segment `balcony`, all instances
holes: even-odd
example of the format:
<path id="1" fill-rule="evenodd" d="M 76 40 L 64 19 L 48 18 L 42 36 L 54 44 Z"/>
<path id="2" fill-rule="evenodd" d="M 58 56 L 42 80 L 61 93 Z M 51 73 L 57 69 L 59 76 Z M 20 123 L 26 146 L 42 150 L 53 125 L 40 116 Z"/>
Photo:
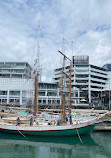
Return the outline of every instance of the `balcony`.
<path id="1" fill-rule="evenodd" d="M 105 91 L 103 89 L 95 88 L 90 88 L 90 91 L 99 91 L 97 92 Z"/>
<path id="2" fill-rule="evenodd" d="M 88 77 L 84 78 L 86 77 L 81 78 L 75 77 L 76 80 L 89 80 L 89 77 Z"/>
<path id="3" fill-rule="evenodd" d="M 101 79 L 99 79 L 91 77 L 90 80 L 95 81 L 102 83 L 105 83 L 105 80 Z"/>
<path id="4" fill-rule="evenodd" d="M 107 75 L 97 74 L 99 73 L 90 72 L 91 75 L 95 76 L 102 77 L 106 79 L 109 77 Z"/>
<path id="5" fill-rule="evenodd" d="M 107 77 L 107 72 L 102 70 L 91 68 L 90 67 L 90 71 L 96 71 L 98 75 L 99 74 L 102 73 L 106 74 Z"/>
<path id="6" fill-rule="evenodd" d="M 82 74 L 85 75 L 83 74 L 89 75 L 89 71 L 85 72 L 75 72 L 75 74 Z"/>
<path id="7" fill-rule="evenodd" d="M 90 83 L 91 86 L 97 86 L 99 89 L 99 87 L 103 88 L 107 86 L 106 85 L 94 83 Z"/>
<path id="8" fill-rule="evenodd" d="M 79 83 L 75 82 L 75 85 L 88 85 L 89 83 L 90 82 L 84 83 Z"/>

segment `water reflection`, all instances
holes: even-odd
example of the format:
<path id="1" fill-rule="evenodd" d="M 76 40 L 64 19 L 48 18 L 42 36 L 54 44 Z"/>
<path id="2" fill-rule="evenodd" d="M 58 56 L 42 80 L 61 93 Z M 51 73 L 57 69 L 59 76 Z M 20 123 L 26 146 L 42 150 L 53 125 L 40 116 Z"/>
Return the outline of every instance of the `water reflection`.
<path id="1" fill-rule="evenodd" d="M 13 140 L 15 141 L 16 139 L 16 142 L 24 141 L 24 143 L 27 142 L 30 144 L 38 144 L 34 142 L 48 143 L 65 144 L 74 145 L 78 144 L 85 145 L 83 144 L 90 145 L 97 145 L 93 140 L 91 136 L 92 135 L 84 135 L 79 138 L 78 136 L 64 137 L 39 137 L 27 136 L 25 137 L 22 135 L 5 133 L 0 133 L 0 140 Z M 81 141 L 80 139 L 81 137 Z"/>
<path id="2" fill-rule="evenodd" d="M 16 135 L 10 134 L 0 133 L 0 157 L 5 158 L 26 158 L 51 158 L 67 158 L 78 157 L 76 158 L 82 157 L 86 157 L 90 158 L 95 157 L 100 157 L 102 152 L 102 157 L 106 157 L 106 156 L 110 155 L 110 153 L 108 149 L 106 153 L 105 145 L 98 141 L 97 140 L 102 138 L 103 139 L 101 136 L 101 134 L 95 133 L 91 136 L 92 135 L 81 136 L 82 142 L 80 140 L 77 136 L 71 137 L 54 138 L 42 137 L 34 137 L 28 136 L 24 138 L 22 135 Z M 109 136 L 110 137 L 111 139 L 111 136 Z"/>

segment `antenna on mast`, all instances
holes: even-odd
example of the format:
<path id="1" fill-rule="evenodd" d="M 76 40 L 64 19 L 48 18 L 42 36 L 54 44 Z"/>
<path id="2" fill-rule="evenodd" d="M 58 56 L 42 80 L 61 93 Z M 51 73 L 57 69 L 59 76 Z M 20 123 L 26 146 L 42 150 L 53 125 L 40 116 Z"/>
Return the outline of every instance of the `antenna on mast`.
<path id="1" fill-rule="evenodd" d="M 74 42 L 72 40 L 71 43 L 72 55 L 72 57 L 74 52 L 73 51 L 74 47 L 73 49 L 74 45 Z"/>
<path id="2" fill-rule="evenodd" d="M 64 37 L 63 36 L 62 45 L 62 52 L 65 53 L 65 45 L 66 41 Z"/>
<path id="3" fill-rule="evenodd" d="M 65 53 L 65 45 L 66 41 L 63 35 L 62 44 L 62 52 Z M 62 54 L 60 60 L 61 66 L 63 66 L 63 62 L 62 64 L 63 59 L 61 58 L 63 57 Z"/>
<path id="4" fill-rule="evenodd" d="M 40 66 L 39 63 L 40 65 L 40 51 L 39 38 L 39 32 L 40 26 L 38 21 L 38 36 L 37 40 L 38 38 L 37 43 L 37 55 L 38 63 L 37 61 L 38 64 L 37 65 L 39 70 Z"/>
<path id="5" fill-rule="evenodd" d="M 40 60 L 40 46 L 39 42 L 40 32 L 40 25 L 38 20 L 38 36 L 37 40 L 38 38 L 37 43 L 37 55 L 38 63 L 37 61 L 38 64 L 37 65 L 39 74 L 40 78 L 39 76 L 40 83 L 41 81 L 41 73 Z"/>
<path id="6" fill-rule="evenodd" d="M 34 61 L 35 63 L 34 64 L 36 73 L 39 72 L 40 74 L 40 49 L 39 38 L 39 34 L 40 26 L 38 21 L 38 25 L 37 29 L 38 27 L 37 32 L 37 46 L 36 55 L 36 59 Z"/>

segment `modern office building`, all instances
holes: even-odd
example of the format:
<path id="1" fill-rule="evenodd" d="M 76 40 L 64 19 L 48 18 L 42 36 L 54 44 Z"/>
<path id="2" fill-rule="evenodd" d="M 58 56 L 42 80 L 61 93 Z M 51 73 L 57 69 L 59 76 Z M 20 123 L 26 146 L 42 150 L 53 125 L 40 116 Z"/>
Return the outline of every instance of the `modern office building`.
<path id="1" fill-rule="evenodd" d="M 23 105 L 21 106 L 32 105 L 34 104 L 34 80 L 31 76 L 32 70 L 31 66 L 26 62 L 0 62 L 0 104 Z M 89 64 L 89 57 L 87 56 L 73 56 L 72 63 L 73 63 L 72 74 L 72 105 L 81 105 L 81 101 L 84 100 L 87 102 L 85 104 L 90 103 L 94 103 L 100 104 L 100 100 L 101 94 L 104 90 L 108 76 L 107 70 L 103 68 Z M 54 105 L 58 105 L 55 107 L 60 107 L 61 101 L 60 93 L 60 89 L 58 87 L 59 80 L 61 76 L 62 72 L 62 68 L 59 68 L 54 70 L 54 83 L 39 83 L 38 98 L 38 102 L 40 107 L 42 108 L 47 107 L 45 108 L 50 108 Z M 65 71 L 68 75 L 69 73 L 69 66 L 65 66 Z M 69 81 L 70 80 L 66 79 L 67 87 L 69 86 Z M 66 104 L 67 106 L 69 101 L 67 97 L 67 102 Z"/>
<path id="2" fill-rule="evenodd" d="M 72 89 L 74 92 L 72 95 L 72 102 L 74 102 L 74 104 L 80 103 L 81 101 L 81 97 L 84 97 L 86 101 L 90 104 L 101 104 L 100 99 L 102 91 L 104 91 L 104 89 L 106 85 L 106 81 L 108 78 L 108 74 L 106 69 L 93 65 L 89 64 L 89 56 L 73 56 L 72 59 L 73 66 L 72 69 L 72 80 L 71 78 L 72 84 Z M 55 83 L 59 83 L 60 78 L 62 73 L 62 68 L 59 68 L 54 70 L 54 81 Z M 66 66 L 65 69 L 65 74 L 66 72 L 69 76 L 69 66 Z M 69 84 L 68 78 L 67 80 L 66 78 L 66 83 Z M 77 99 L 76 97 L 77 95 Z"/>
<path id="3" fill-rule="evenodd" d="M 33 93 L 33 83 L 31 77 L 31 73 L 32 69 L 30 65 L 26 62 L 0 62 L 0 104 L 15 104 L 20 105 L 28 103 L 30 103 L 32 99 Z"/>
<path id="4" fill-rule="evenodd" d="M 26 62 L 0 62 L 0 104 L 17 105 L 33 105 L 34 103 L 34 80 L 35 79 L 31 78 L 32 69 L 30 65 Z M 60 99 L 59 92 L 57 88 L 57 84 L 53 83 L 39 83 L 38 100 L 39 105 L 42 107 L 46 105 L 50 105 L 49 106 L 54 104 L 59 105 L 60 103 Z"/>

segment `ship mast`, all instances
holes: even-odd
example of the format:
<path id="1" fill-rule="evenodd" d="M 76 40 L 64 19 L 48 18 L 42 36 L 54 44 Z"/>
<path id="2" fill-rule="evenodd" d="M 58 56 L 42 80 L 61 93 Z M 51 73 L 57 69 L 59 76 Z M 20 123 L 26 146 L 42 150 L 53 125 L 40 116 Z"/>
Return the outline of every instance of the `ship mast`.
<path id="1" fill-rule="evenodd" d="M 35 77 L 35 88 L 34 101 L 34 115 L 35 117 L 38 112 L 38 104 L 37 106 L 38 102 L 38 98 L 37 100 L 38 96 L 38 76 L 39 76 L 37 72 L 37 75 Z"/>
<path id="2" fill-rule="evenodd" d="M 63 80 L 61 94 L 61 99 L 62 109 L 63 121 L 65 121 L 65 98 L 66 92 L 64 88 L 65 88 L 65 79 L 64 79 L 66 74 L 66 77 L 67 75 L 70 80 L 69 93 L 69 115 L 71 115 L 71 77 L 72 67 L 72 63 L 70 59 L 63 53 L 60 51 L 58 51 L 59 53 L 63 55 L 63 70 L 62 68 L 63 72 L 62 71 L 63 75 L 62 76 Z M 69 76 L 64 72 L 65 68 L 65 61 L 67 58 L 70 62 L 70 76 Z"/>
<path id="3" fill-rule="evenodd" d="M 39 30 L 40 26 L 38 22 L 38 34 L 37 47 L 37 59 L 35 61 L 35 68 L 36 66 L 35 75 L 35 87 L 34 100 L 34 115 L 35 117 L 38 112 L 38 84 L 40 72 L 39 58 L 40 51 L 39 40 Z"/>
<path id="4" fill-rule="evenodd" d="M 69 116 L 71 116 L 71 80 L 72 68 L 72 62 L 70 60 L 70 74 L 69 78 L 70 82 L 69 89 Z"/>
<path id="5" fill-rule="evenodd" d="M 62 82 L 63 80 L 62 86 L 62 90 L 61 99 L 62 109 L 63 121 L 65 120 L 65 95 L 66 95 L 64 91 L 65 83 L 65 77 L 63 73 L 61 74 L 63 74 L 62 77 Z M 63 70 L 62 70 L 64 73 L 65 69 L 65 61 L 66 59 L 64 55 L 63 57 Z"/>

